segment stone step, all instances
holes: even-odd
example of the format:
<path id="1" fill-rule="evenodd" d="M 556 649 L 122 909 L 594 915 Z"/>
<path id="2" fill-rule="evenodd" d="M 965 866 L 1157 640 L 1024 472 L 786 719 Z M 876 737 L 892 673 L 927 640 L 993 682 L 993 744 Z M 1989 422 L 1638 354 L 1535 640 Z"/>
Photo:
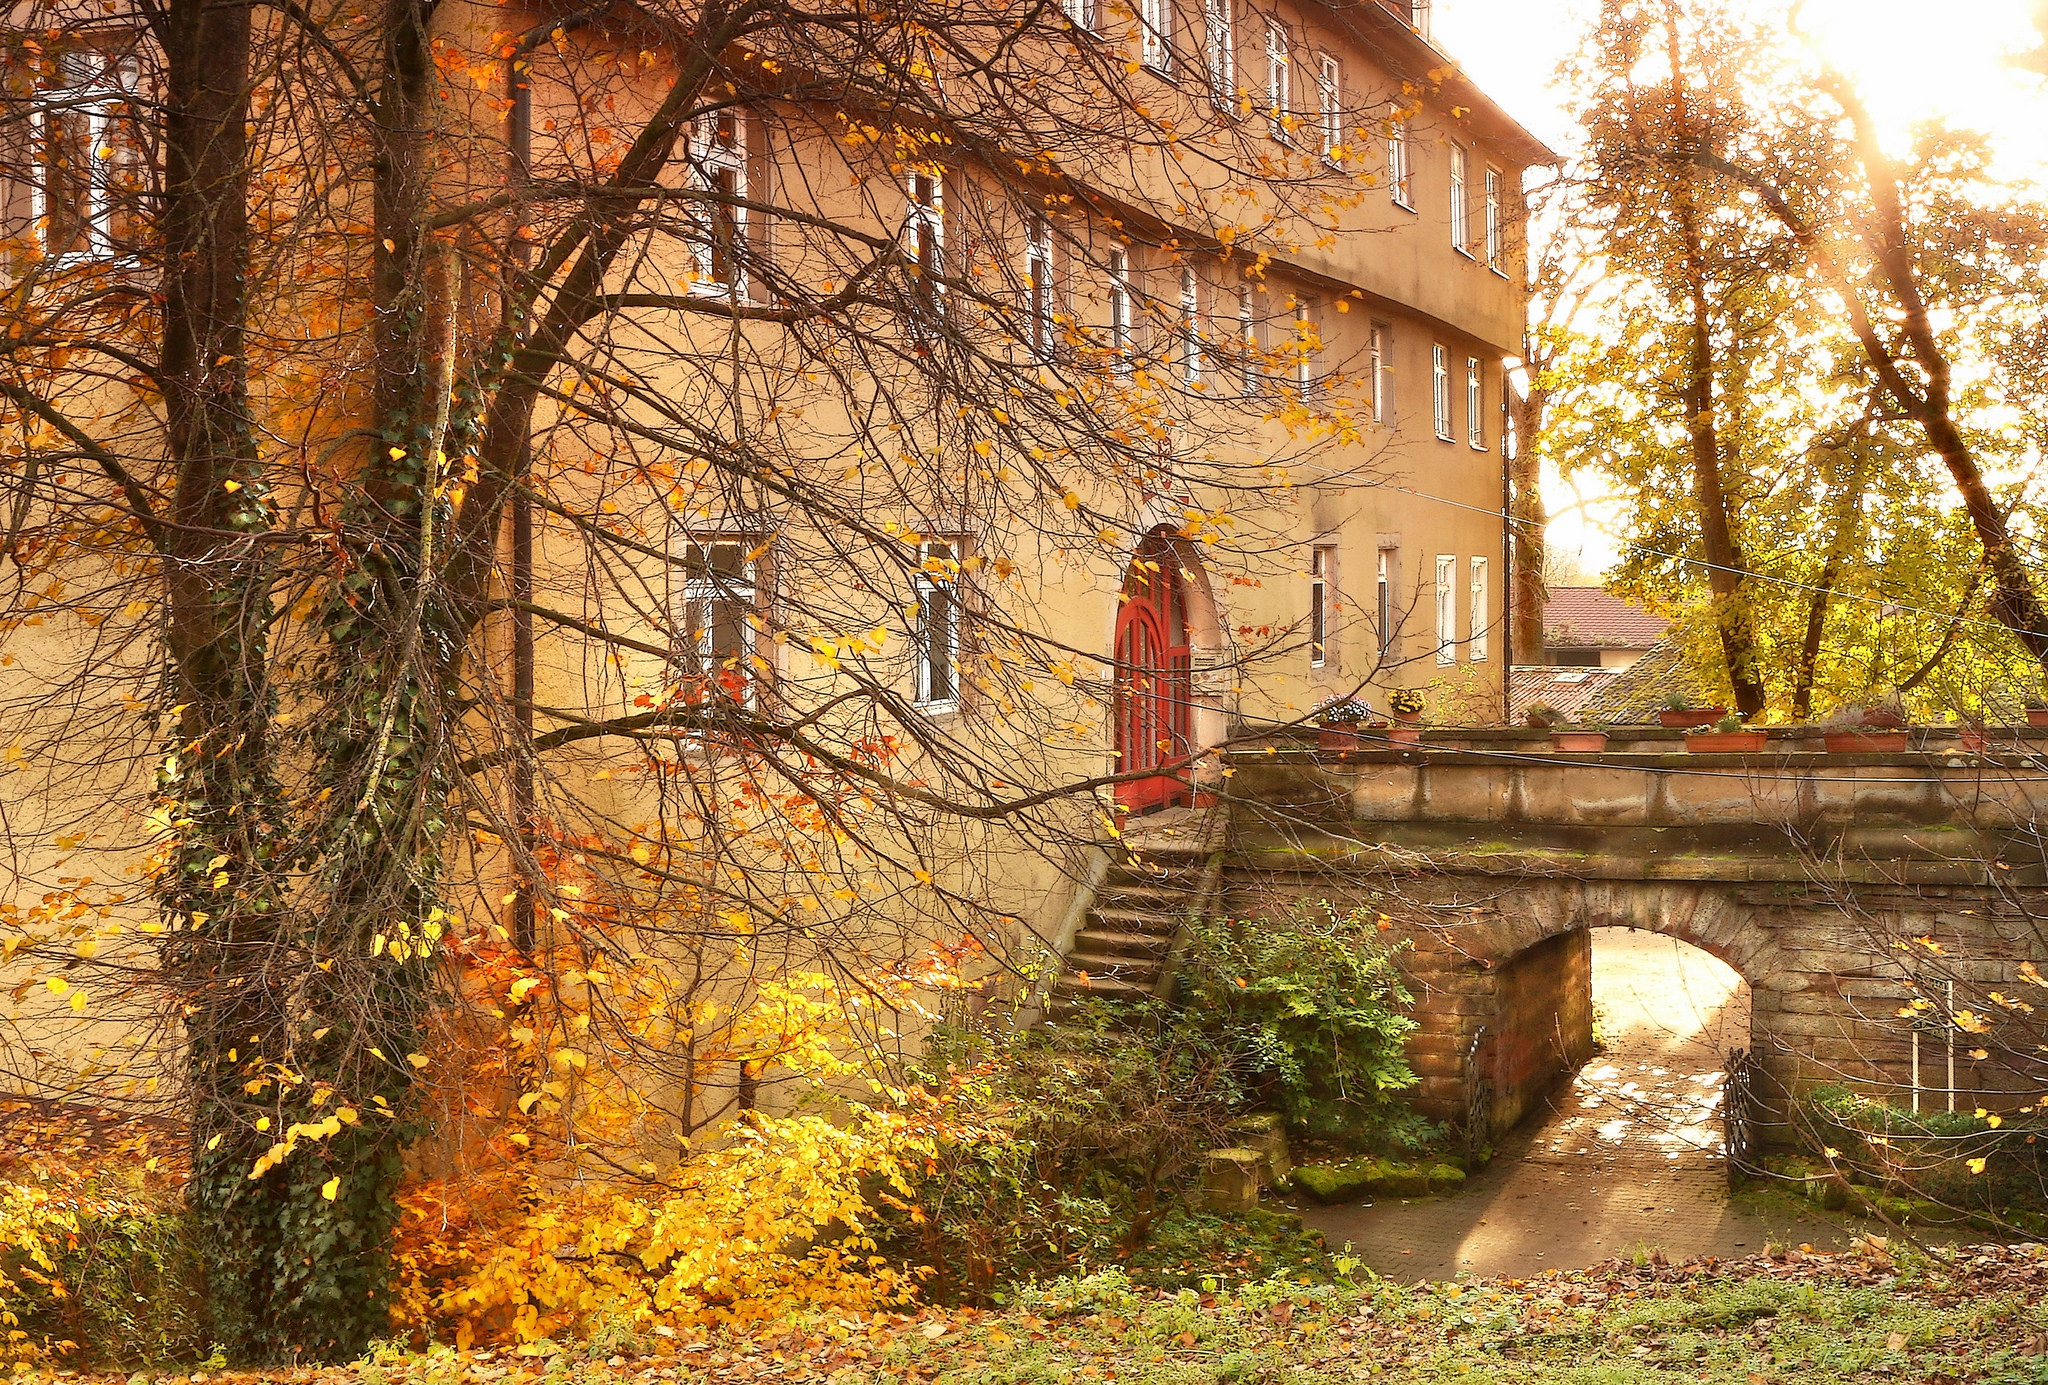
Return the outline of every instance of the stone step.
<path id="1" fill-rule="evenodd" d="M 1126 909 L 1141 912 L 1178 914 L 1193 906 L 1194 896 L 1192 891 L 1175 886 L 1133 882 L 1106 884 L 1097 890 L 1094 901 L 1097 907 Z"/>
<path id="2" fill-rule="evenodd" d="M 1084 975 L 1090 983 L 1103 979 L 1155 982 L 1163 967 L 1163 957 L 1077 950 L 1066 959 L 1066 975 L 1073 975 L 1077 981 Z"/>
<path id="3" fill-rule="evenodd" d="M 1104 928 L 1089 927 L 1082 930 L 1075 938 L 1074 951 L 1094 955 L 1142 957 L 1156 957 L 1165 955 L 1171 949 L 1172 935 L 1166 933 L 1121 931 Z"/>
<path id="4" fill-rule="evenodd" d="M 1095 906 L 1087 911 L 1085 926 L 1106 931 L 1171 936 L 1180 930 L 1185 914 Z"/>
<path id="5" fill-rule="evenodd" d="M 1090 999 L 1142 999 L 1152 995 L 1152 985 L 1108 976 L 1083 978 L 1077 975 L 1069 974 L 1060 976 L 1053 985 L 1051 1000 L 1055 1006 L 1064 999 L 1069 1005 Z"/>

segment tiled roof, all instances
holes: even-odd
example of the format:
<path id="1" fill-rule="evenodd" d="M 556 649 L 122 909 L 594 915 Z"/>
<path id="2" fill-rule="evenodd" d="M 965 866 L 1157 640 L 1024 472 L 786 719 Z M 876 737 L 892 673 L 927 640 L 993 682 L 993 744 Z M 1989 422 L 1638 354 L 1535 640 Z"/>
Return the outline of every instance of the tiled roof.
<path id="1" fill-rule="evenodd" d="M 1647 649 L 1663 636 L 1669 627 L 1669 620 L 1653 615 L 1597 586 L 1552 587 L 1544 609 L 1544 643 L 1552 647 Z"/>
<path id="2" fill-rule="evenodd" d="M 1726 690 L 1715 691 L 1686 669 L 1681 648 L 1675 639 L 1667 638 L 1657 641 L 1639 660 L 1589 697 L 1581 707 L 1584 719 L 1627 725 L 1655 722 L 1671 694 L 1683 693 L 1696 705 L 1725 704 Z"/>
<path id="3" fill-rule="evenodd" d="M 1510 707 L 1512 724 L 1521 724 L 1529 708 L 1539 702 L 1547 704 L 1568 721 L 1580 720 L 1581 708 L 1623 676 L 1624 670 L 1577 667 L 1517 666 L 1510 671 Z"/>

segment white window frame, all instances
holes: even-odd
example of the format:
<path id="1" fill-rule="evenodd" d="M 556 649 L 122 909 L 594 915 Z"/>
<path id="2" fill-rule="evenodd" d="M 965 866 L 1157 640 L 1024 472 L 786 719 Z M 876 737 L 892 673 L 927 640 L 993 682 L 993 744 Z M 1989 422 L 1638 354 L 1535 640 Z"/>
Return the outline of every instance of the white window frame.
<path id="1" fill-rule="evenodd" d="M 1304 394 L 1314 388 L 1320 375 L 1315 367 L 1315 358 L 1321 347 L 1320 325 L 1321 303 L 1319 298 L 1312 296 L 1299 296 L 1297 300 L 1296 321 L 1297 344 L 1296 369 L 1296 384 Z"/>
<path id="2" fill-rule="evenodd" d="M 915 664 L 913 702 L 921 710 L 931 715 L 959 710 L 962 701 L 960 671 L 964 606 L 960 592 L 961 559 L 966 545 L 958 539 L 935 539 L 918 545 L 919 570 L 913 577 L 917 614 L 913 640 Z M 933 612 L 942 611 L 946 617 L 934 631 Z"/>
<path id="3" fill-rule="evenodd" d="M 1454 665 L 1457 661 L 1457 607 L 1455 592 L 1458 562 L 1456 555 L 1439 554 L 1436 558 L 1436 632 L 1437 636 L 1436 663 L 1440 665 Z"/>
<path id="4" fill-rule="evenodd" d="M 688 176 L 692 189 L 699 191 L 720 191 L 744 200 L 748 195 L 747 123 L 741 110 L 733 109 L 699 116 L 690 131 Z M 693 272 L 690 293 L 707 297 L 746 297 L 746 279 L 742 251 L 748 231 L 746 209 L 740 205 L 722 208 L 729 219 L 731 245 L 726 252 L 733 257 L 729 277 L 721 278 L 718 273 L 717 219 L 721 209 L 706 202 L 702 213 L 691 218 L 696 229 L 687 237 Z M 720 188 L 720 179 L 730 176 L 730 188 Z"/>
<path id="5" fill-rule="evenodd" d="M 1330 545 L 1316 545 L 1311 547 L 1309 573 L 1309 664 L 1311 668 L 1327 667 L 1329 646 L 1331 641 L 1332 585 L 1335 576 L 1336 548 Z"/>
<path id="6" fill-rule="evenodd" d="M 1235 61 L 1235 32 L 1233 8 L 1234 0 L 1204 0 L 1205 26 L 1205 55 L 1211 101 L 1218 110 L 1228 112 L 1234 106 L 1236 82 Z"/>
<path id="7" fill-rule="evenodd" d="M 1317 74 L 1318 124 L 1322 157 L 1334 162 L 1344 143 L 1341 98 L 1341 61 L 1333 54 L 1320 54 Z"/>
<path id="8" fill-rule="evenodd" d="M 1376 321 L 1371 324 L 1369 340 L 1370 398 L 1371 412 L 1374 422 L 1391 427 L 1393 423 L 1393 389 L 1392 330 L 1389 324 Z"/>
<path id="9" fill-rule="evenodd" d="M 1171 40 L 1172 0 L 1139 0 L 1138 15 L 1140 30 L 1140 59 L 1142 66 L 1162 76 L 1170 76 L 1172 63 Z"/>
<path id="10" fill-rule="evenodd" d="M 1202 340 L 1202 321 L 1199 280 L 1192 266 L 1182 266 L 1180 273 L 1178 335 L 1181 379 L 1184 386 L 1191 389 L 1201 385 L 1205 368 Z"/>
<path id="11" fill-rule="evenodd" d="M 1449 221 L 1451 241 L 1454 249 L 1459 253 L 1470 257 L 1468 182 L 1469 153 L 1464 146 L 1454 143 L 1449 146 Z"/>
<path id="12" fill-rule="evenodd" d="M 1397 612 L 1394 589 L 1398 565 L 1399 549 L 1382 545 L 1377 551 L 1376 602 L 1379 653 L 1383 659 L 1393 651 L 1396 637 Z"/>
<path id="13" fill-rule="evenodd" d="M 1433 418 L 1436 437 L 1444 441 L 1452 441 L 1450 391 L 1447 350 L 1441 343 L 1432 343 Z"/>
<path id="14" fill-rule="evenodd" d="M 1503 231 L 1503 205 L 1504 177 L 1499 169 L 1489 167 L 1485 173 L 1484 224 L 1483 228 L 1485 265 L 1498 273 L 1502 273 Z"/>
<path id="15" fill-rule="evenodd" d="M 1284 141 L 1289 138 L 1286 122 L 1291 113 L 1291 47 L 1286 29 L 1279 23 L 1269 22 L 1266 27 L 1266 53 L 1267 61 L 1266 106 L 1270 133 L 1276 139 Z"/>
<path id="16" fill-rule="evenodd" d="M 743 706 L 753 706 L 758 674 L 749 656 L 754 653 L 755 621 L 760 618 L 762 585 L 759 559 L 749 556 L 760 543 L 760 536 L 729 533 L 695 533 L 685 536 L 682 630 L 685 641 L 685 676 L 700 678 L 715 689 L 723 665 L 716 647 L 719 605 L 739 607 L 740 647 L 729 656 L 737 660 L 737 671 L 745 691 L 736 701 Z M 725 546 L 735 550 L 738 561 L 736 577 L 717 576 L 716 550 Z M 693 552 L 700 556 L 695 573 L 689 567 Z M 704 615 L 700 622 L 692 613 L 701 607 Z"/>
<path id="17" fill-rule="evenodd" d="M 1264 384 L 1264 356 L 1253 288 L 1247 284 L 1239 289 L 1239 321 L 1241 348 L 1244 354 L 1241 388 L 1243 397 L 1254 397 L 1262 393 Z"/>
<path id="18" fill-rule="evenodd" d="M 1116 247 L 1109 252 L 1108 291 L 1110 349 L 1113 369 L 1121 376 L 1129 377 L 1135 369 L 1133 298 L 1127 249 Z"/>
<path id="19" fill-rule="evenodd" d="M 906 253 L 920 275 L 920 290 L 924 297 L 924 304 L 935 316 L 945 310 L 945 295 L 943 279 L 945 269 L 944 173 L 938 168 L 913 168 L 906 176 L 906 211 L 903 231 Z"/>
<path id="20" fill-rule="evenodd" d="M 69 67 L 70 84 L 38 91 L 33 118 L 34 139 L 38 150 L 35 175 L 30 179 L 32 224 L 46 261 L 52 268 L 110 260 L 118 254 L 112 240 L 115 213 L 114 174 L 122 147 L 117 138 L 120 124 L 119 108 L 135 99 L 139 81 L 139 65 L 132 60 L 110 63 L 102 54 L 90 51 L 70 54 L 60 61 L 60 71 Z M 50 120 L 58 112 L 85 119 L 87 167 L 84 171 L 83 247 L 61 252 L 50 250 L 46 220 L 50 215 Z M 97 74 L 78 73 L 74 64 L 80 60 L 98 64 Z M 111 157 L 99 157 L 103 148 Z M 129 151 L 140 159 L 140 150 Z"/>
<path id="21" fill-rule="evenodd" d="M 1388 178 L 1391 198 L 1394 204 L 1406 210 L 1413 211 L 1411 153 L 1408 128 L 1405 121 L 1396 118 L 1389 121 L 1387 138 Z"/>
<path id="22" fill-rule="evenodd" d="M 1032 359 L 1042 364 L 1050 364 L 1056 356 L 1056 285 L 1053 272 L 1053 256 L 1050 224 L 1044 217 L 1037 217 L 1028 225 L 1026 241 L 1026 289 L 1028 296 L 1028 347 Z"/>
<path id="23" fill-rule="evenodd" d="M 1485 662 L 1488 658 L 1489 595 L 1488 590 L 1488 559 L 1483 556 L 1472 556 L 1469 561 L 1470 594 L 1468 657 L 1471 662 Z"/>
<path id="24" fill-rule="evenodd" d="M 1480 357 L 1467 357 L 1467 437 L 1470 447 L 1478 452 L 1488 450 L 1484 432 L 1483 367 Z"/>
<path id="25" fill-rule="evenodd" d="M 1068 19 L 1078 28 L 1085 32 L 1092 34 L 1096 33 L 1098 20 L 1097 0 L 1062 0 L 1062 7 Z"/>

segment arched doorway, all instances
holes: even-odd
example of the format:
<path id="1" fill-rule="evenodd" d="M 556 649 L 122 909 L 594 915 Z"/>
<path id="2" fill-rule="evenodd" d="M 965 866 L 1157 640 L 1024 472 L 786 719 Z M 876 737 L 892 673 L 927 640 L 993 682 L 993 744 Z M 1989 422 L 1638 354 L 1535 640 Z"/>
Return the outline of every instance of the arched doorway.
<path id="1" fill-rule="evenodd" d="M 1148 533 L 1134 556 L 1123 581 L 1115 630 L 1113 722 L 1119 772 L 1145 772 L 1146 776 L 1117 785 L 1116 800 L 1135 814 L 1191 802 L 1191 772 L 1186 762 L 1193 748 L 1193 679 L 1187 591 L 1182 572 L 1183 560 L 1175 550 L 1169 530 L 1163 526 Z"/>

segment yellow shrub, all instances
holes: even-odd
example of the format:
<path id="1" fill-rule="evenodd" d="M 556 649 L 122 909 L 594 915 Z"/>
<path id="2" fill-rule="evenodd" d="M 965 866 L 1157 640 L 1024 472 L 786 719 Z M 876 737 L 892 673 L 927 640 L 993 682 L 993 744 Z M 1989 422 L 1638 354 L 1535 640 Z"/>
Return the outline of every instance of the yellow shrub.
<path id="1" fill-rule="evenodd" d="M 905 1303 L 914 1285 L 877 1255 L 864 1227 L 870 1212 L 863 1183 L 900 1185 L 898 1161 L 906 1146 L 898 1128 L 879 1113 L 865 1112 L 844 1126 L 815 1117 L 749 1117 L 727 1130 L 729 1144 L 688 1158 L 666 1178 L 637 1185 L 621 1180 L 555 1180 L 533 1168 L 521 1168 L 493 1189 L 463 1178 L 408 1193 L 398 1255 L 401 1274 L 397 1306 L 401 1326 L 434 1335 L 452 1325 L 457 1344 L 578 1335 L 607 1322 L 647 1328 L 750 1324 L 819 1310 L 862 1311 Z"/>
<path id="2" fill-rule="evenodd" d="M 22 1327 L 24 1280 L 61 1295 L 63 1291 L 54 1257 L 80 1229 L 74 1211 L 53 1203 L 42 1189 L 0 1180 L 0 1338 L 4 1338 L 4 1356 L 20 1365 L 48 1352 L 70 1347 L 71 1343 L 37 1343 Z"/>

